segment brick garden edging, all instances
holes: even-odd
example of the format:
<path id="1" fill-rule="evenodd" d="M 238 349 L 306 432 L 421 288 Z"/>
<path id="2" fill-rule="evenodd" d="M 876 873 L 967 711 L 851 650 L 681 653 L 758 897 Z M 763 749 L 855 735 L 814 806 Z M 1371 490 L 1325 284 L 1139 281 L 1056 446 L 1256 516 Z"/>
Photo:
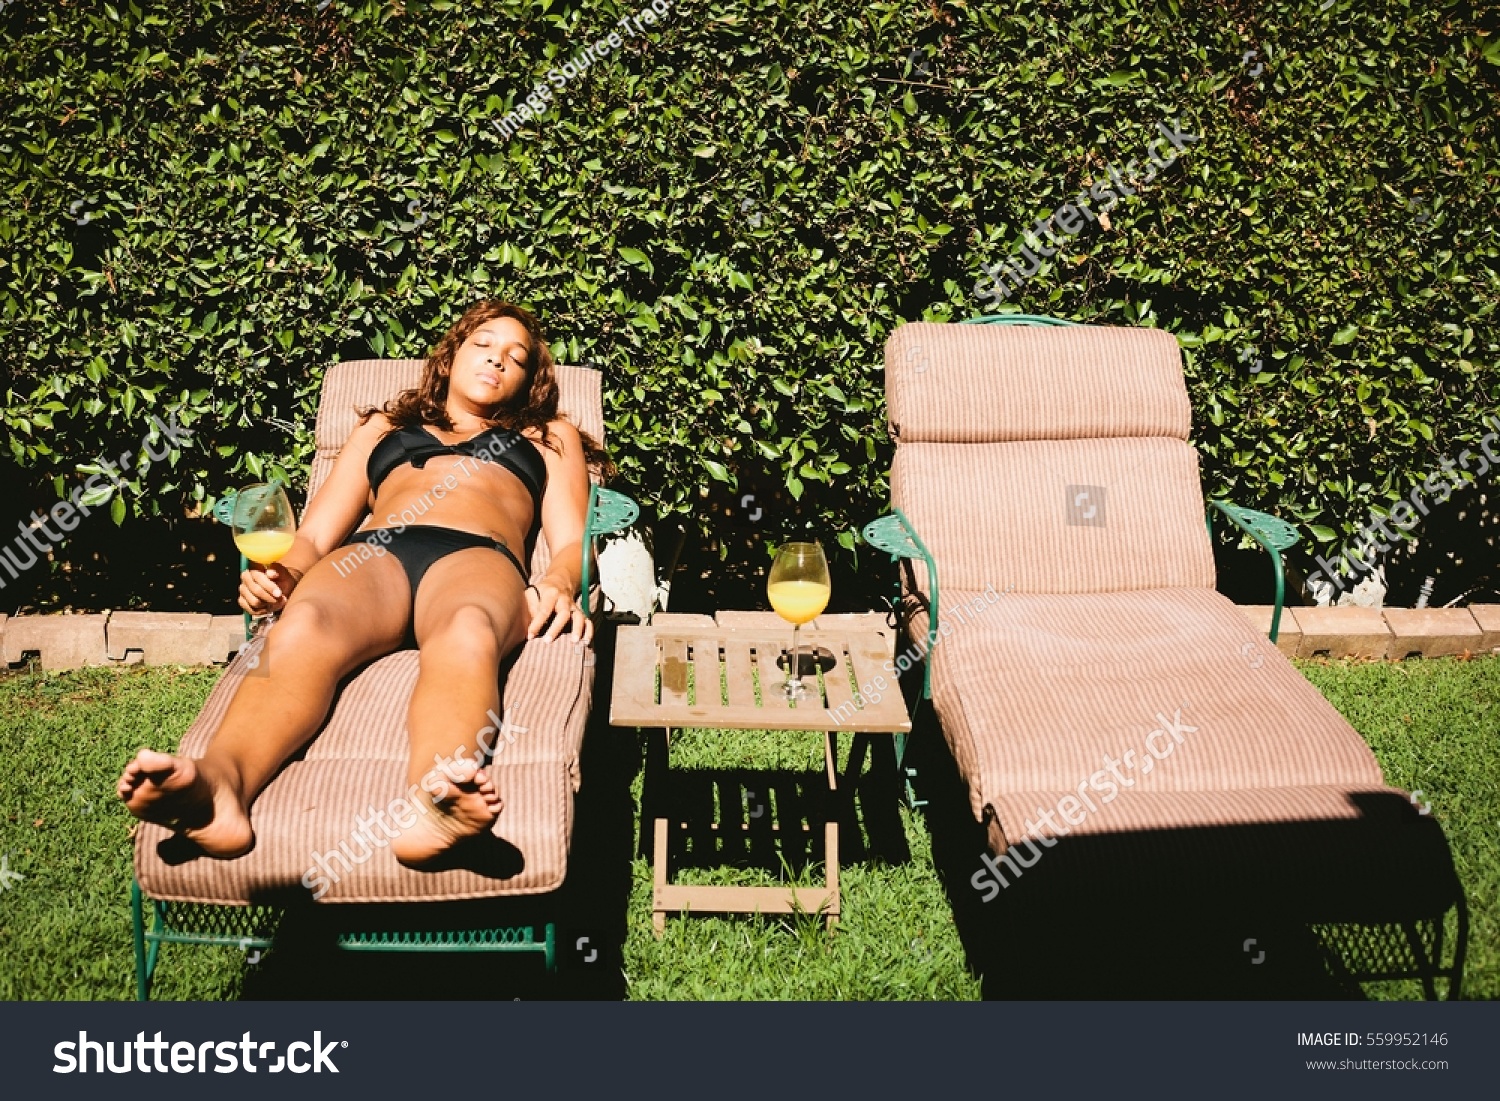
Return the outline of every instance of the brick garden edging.
<path id="1" fill-rule="evenodd" d="M 39 653 L 43 670 L 51 671 L 93 666 L 146 665 L 210 665 L 227 663 L 244 644 L 242 616 L 201 613 L 116 612 L 0 617 L 0 664 L 11 666 L 22 662 L 28 653 Z M 1287 607 L 1283 611 L 1277 646 L 1288 657 L 1358 657 L 1400 659 L 1500 652 L 1500 604 L 1480 604 L 1468 608 L 1374 609 L 1351 607 Z M 720 612 L 746 627 L 785 624 L 772 612 Z M 1262 633 L 1269 633 L 1272 606 L 1240 606 L 1247 619 Z M 885 619 L 880 612 L 854 616 L 831 615 L 818 618 L 843 626 L 868 626 Z M 656 622 L 687 618 L 675 613 L 660 613 Z"/>
<path id="2" fill-rule="evenodd" d="M 1411 657 L 1437 657 L 1500 652 L 1500 604 L 1480 604 L 1468 608 L 1378 609 L 1355 607 L 1284 607 L 1276 647 L 1289 657 L 1360 657 L 1399 660 Z M 1249 621 L 1262 633 L 1269 633 L 1273 606 L 1240 606 Z"/>
<path id="3" fill-rule="evenodd" d="M 0 614 L 0 666 L 20 664 L 28 653 L 39 653 L 43 670 L 51 671 L 85 667 L 120 665 L 209 665 L 226 663 L 244 644 L 244 623 L 241 615 L 213 615 L 206 613 L 115 612 L 94 614 L 62 614 L 9 617 Z"/>

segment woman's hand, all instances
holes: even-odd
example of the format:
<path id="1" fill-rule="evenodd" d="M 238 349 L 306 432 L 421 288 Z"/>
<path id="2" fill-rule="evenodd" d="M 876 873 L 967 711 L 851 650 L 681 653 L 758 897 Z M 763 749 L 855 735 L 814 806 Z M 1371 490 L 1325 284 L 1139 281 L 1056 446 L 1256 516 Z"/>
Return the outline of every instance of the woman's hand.
<path id="1" fill-rule="evenodd" d="M 277 563 L 263 567 L 254 566 L 241 573 L 238 604 L 243 610 L 253 616 L 259 616 L 278 611 L 284 606 L 300 578 L 299 574 Z"/>
<path id="2" fill-rule="evenodd" d="M 586 645 L 592 641 L 593 622 L 584 616 L 582 609 L 569 592 L 544 579 L 539 585 L 528 586 L 525 592 L 531 618 L 527 631 L 527 639 L 542 637 L 549 641 L 558 639 L 567 628 Z M 550 618 L 551 625 L 543 636 L 539 634 Z"/>

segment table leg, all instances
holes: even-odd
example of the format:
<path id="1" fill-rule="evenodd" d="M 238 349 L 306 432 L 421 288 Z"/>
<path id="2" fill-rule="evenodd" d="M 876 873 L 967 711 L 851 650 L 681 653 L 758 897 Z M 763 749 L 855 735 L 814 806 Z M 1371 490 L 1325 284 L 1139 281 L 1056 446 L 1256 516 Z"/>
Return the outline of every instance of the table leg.
<path id="1" fill-rule="evenodd" d="M 827 886 L 829 893 L 829 903 L 826 913 L 827 930 L 832 931 L 837 924 L 840 913 L 839 866 L 838 843 L 838 825 L 836 821 L 831 820 L 825 823 L 825 864 L 827 871 Z"/>
<path id="2" fill-rule="evenodd" d="M 640 854 L 644 857 L 651 857 L 652 851 L 649 830 L 650 824 L 657 818 L 665 814 L 668 803 L 670 728 L 650 728 L 647 733 L 647 746 L 641 808 Z"/>
<path id="3" fill-rule="evenodd" d="M 664 936 L 666 915 L 665 902 L 665 889 L 667 882 L 669 823 L 666 818 L 656 818 L 654 825 L 654 856 L 653 927 L 655 938 L 660 939 Z"/>
<path id="4" fill-rule="evenodd" d="M 851 795 L 857 789 L 861 775 L 872 740 L 870 735 L 862 733 L 856 733 L 853 738 L 849 764 L 845 774 L 845 784 Z"/>
<path id="5" fill-rule="evenodd" d="M 669 790 L 670 767 L 669 762 L 671 728 L 659 728 L 659 735 L 653 739 L 653 754 L 649 763 L 654 771 L 654 776 L 651 818 L 654 822 L 653 861 L 654 898 L 653 905 L 653 931 L 658 940 L 664 935 L 667 910 L 664 895 L 668 879 L 670 832 L 671 794 Z"/>
<path id="6" fill-rule="evenodd" d="M 841 811 L 841 797 L 838 787 L 837 758 L 837 736 L 835 731 L 827 731 L 825 738 L 825 759 L 829 794 L 825 827 L 825 865 L 827 878 L 828 902 L 826 913 L 827 929 L 832 930 L 836 924 L 840 913 L 838 830 L 838 821 Z"/>

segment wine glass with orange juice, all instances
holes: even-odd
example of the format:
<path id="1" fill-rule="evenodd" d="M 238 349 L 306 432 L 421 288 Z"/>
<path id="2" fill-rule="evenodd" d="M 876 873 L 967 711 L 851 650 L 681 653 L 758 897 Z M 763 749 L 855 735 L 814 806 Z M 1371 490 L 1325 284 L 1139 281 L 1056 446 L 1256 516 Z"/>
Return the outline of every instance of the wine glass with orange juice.
<path id="1" fill-rule="evenodd" d="M 807 693 L 800 676 L 800 625 L 812 620 L 826 608 L 831 594 L 831 583 L 826 559 L 820 544 L 813 542 L 789 542 L 780 547 L 769 573 L 767 587 L 769 600 L 776 613 L 794 625 L 792 650 L 786 678 L 782 691 L 787 700 L 803 699 Z"/>
<path id="2" fill-rule="evenodd" d="M 294 513 L 284 489 L 275 481 L 247 486 L 237 492 L 234 502 L 232 525 L 236 547 L 250 562 L 264 566 L 277 562 L 291 550 L 295 539 L 296 526 Z M 274 612 L 263 619 L 267 627 L 276 619 Z"/>

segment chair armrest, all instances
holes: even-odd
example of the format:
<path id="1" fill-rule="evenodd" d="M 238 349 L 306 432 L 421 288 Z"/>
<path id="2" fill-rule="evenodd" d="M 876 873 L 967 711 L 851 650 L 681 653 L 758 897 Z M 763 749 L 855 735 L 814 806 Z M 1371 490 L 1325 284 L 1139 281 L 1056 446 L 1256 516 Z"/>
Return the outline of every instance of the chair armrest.
<path id="1" fill-rule="evenodd" d="M 1301 538 L 1293 526 L 1271 515 L 1223 501 L 1210 500 L 1206 512 L 1206 524 L 1212 537 L 1212 511 L 1217 508 L 1234 524 L 1258 543 L 1271 555 L 1275 581 L 1275 603 L 1269 638 L 1274 644 L 1277 640 L 1285 590 L 1284 571 L 1280 552 L 1297 544 Z"/>
<path id="2" fill-rule="evenodd" d="M 593 557 L 593 541 L 595 537 L 625 529 L 635 523 L 639 516 L 639 507 L 629 496 L 595 485 L 591 485 L 588 503 L 583 545 L 583 557 L 580 595 L 585 618 L 589 617 L 590 562 Z"/>
<path id="3" fill-rule="evenodd" d="M 232 528 L 233 522 L 234 505 L 238 490 L 231 490 L 216 501 L 210 513 L 214 519 Z M 248 612 L 243 614 L 244 626 L 244 637 L 248 642 L 252 637 L 252 618 Z M 249 567 L 249 562 L 245 555 L 241 553 L 239 572 L 241 576 Z"/>
<path id="4" fill-rule="evenodd" d="M 924 677 L 923 698 L 931 699 L 932 665 L 930 656 L 937 638 L 939 619 L 939 590 L 938 573 L 935 561 L 911 522 L 899 509 L 893 509 L 891 514 L 874 520 L 864 527 L 863 536 L 867 543 L 890 554 L 893 561 L 908 558 L 920 558 L 925 563 L 931 583 L 927 656 Z"/>

